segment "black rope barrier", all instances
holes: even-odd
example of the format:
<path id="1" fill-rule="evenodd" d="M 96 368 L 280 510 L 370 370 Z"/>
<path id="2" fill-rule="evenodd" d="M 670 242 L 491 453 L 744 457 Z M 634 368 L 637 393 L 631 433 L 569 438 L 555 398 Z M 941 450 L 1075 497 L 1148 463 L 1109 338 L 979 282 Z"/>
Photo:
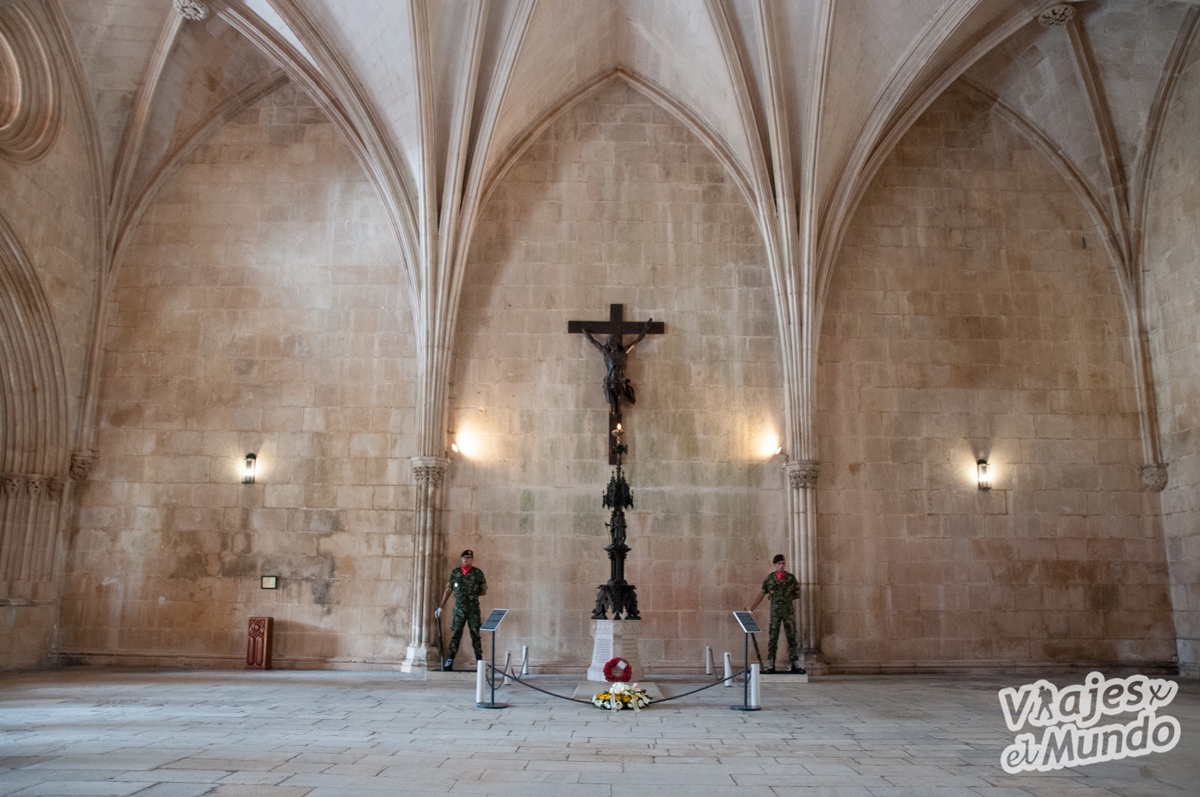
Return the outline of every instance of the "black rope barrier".
<path id="1" fill-rule="evenodd" d="M 723 684 L 727 681 L 735 679 L 740 676 L 747 675 L 747 671 L 743 670 L 742 672 L 715 681 L 690 691 L 655 701 L 652 701 L 652 705 L 656 703 L 662 703 L 688 696 L 714 687 Z"/>
<path id="2" fill-rule="evenodd" d="M 525 682 L 514 672 L 506 676 L 511 678 L 516 682 L 526 687 L 550 696 L 573 702 L 592 705 L 592 701 L 589 699 L 586 700 L 557 694 Z"/>
<path id="3" fill-rule="evenodd" d="M 501 677 L 509 677 L 518 684 L 550 696 L 569 701 L 589 705 L 593 704 L 591 699 L 581 699 L 557 694 L 525 682 L 515 671 L 498 673 L 491 665 L 485 665 L 492 670 L 492 678 Z M 742 676 L 748 676 L 748 671 L 744 670 L 729 676 L 712 682 L 693 690 L 669 697 L 652 700 L 650 705 L 654 705 L 664 703 L 701 692 Z"/>

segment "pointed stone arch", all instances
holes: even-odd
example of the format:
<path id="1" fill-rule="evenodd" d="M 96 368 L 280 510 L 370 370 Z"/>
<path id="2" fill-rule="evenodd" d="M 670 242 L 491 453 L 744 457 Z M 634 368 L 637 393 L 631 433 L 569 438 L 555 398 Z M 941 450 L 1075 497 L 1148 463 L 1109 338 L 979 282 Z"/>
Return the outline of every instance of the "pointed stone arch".
<path id="1" fill-rule="evenodd" d="M 590 346 L 565 334 L 568 318 L 587 317 L 604 295 L 667 321 L 667 337 L 648 339 L 629 375 L 638 386 L 638 412 L 631 418 L 632 460 L 642 456 L 642 489 L 656 492 L 641 509 L 637 560 L 659 573 L 660 554 L 676 544 L 693 583 L 711 583 L 728 558 L 762 560 L 768 550 L 785 550 L 784 490 L 775 465 L 754 449 L 764 431 L 782 431 L 783 379 L 765 245 L 754 206 L 732 172 L 681 117 L 621 74 L 606 72 L 603 82 L 549 125 L 497 186 L 480 220 L 466 272 L 452 383 L 451 429 L 479 447 L 454 460 L 445 548 L 454 553 L 469 544 L 501 573 L 536 562 L 586 561 L 588 506 L 596 469 L 603 471 L 606 415 Z M 532 608 L 513 633 L 554 623 L 565 629 L 551 647 L 538 650 L 543 661 L 566 663 L 588 626 L 574 624 L 574 612 L 585 603 L 590 614 L 595 592 L 573 577 L 553 603 L 542 600 L 526 585 L 503 586 L 504 601 Z M 481 522 L 479 507 L 469 495 L 501 490 L 497 506 L 528 507 L 525 516 L 506 512 Z M 682 638 L 695 638 L 700 624 L 726 629 L 709 606 L 688 616 Z M 649 655 L 667 667 L 686 667 L 674 641 Z M 701 556 L 697 545 L 721 548 L 744 535 L 748 548 Z M 518 561 L 508 540 L 534 541 L 534 555 Z M 714 359 L 704 376 L 690 371 L 707 350 Z M 528 366 L 510 370 L 497 362 L 528 359 Z M 664 636 L 658 615 L 644 634 Z M 652 524 L 670 543 L 649 542 Z M 626 239 L 621 236 L 630 222 L 639 227 Z M 756 584 L 745 581 L 735 590 L 748 591 Z"/>
<path id="2" fill-rule="evenodd" d="M 880 170 L 856 213 L 840 255 L 822 334 L 820 376 L 822 468 L 820 537 L 827 651 L 835 671 L 880 670 L 899 659 L 948 670 L 977 662 L 1115 660 L 1125 655 L 1159 663 L 1169 660 L 1173 644 L 1161 545 L 1141 542 L 1135 520 L 1114 527 L 1112 551 L 1096 552 L 1103 522 L 1091 507 L 1120 494 L 1131 518 L 1150 517 L 1137 457 L 1136 354 L 1123 349 L 1130 332 L 1119 260 L 1094 241 L 1105 235 L 1080 187 L 1015 118 L 960 83 L 935 102 Z M 1096 571 L 1089 589 L 1127 596 L 1144 589 L 1156 602 L 1121 604 L 1153 630 L 1126 651 L 1111 643 L 1108 608 L 1080 607 L 1088 631 L 1054 629 L 1063 572 Z M 972 481 L 978 458 L 1006 474 L 985 492 Z M 1150 567 L 1134 576 L 1122 568 L 1137 546 Z"/>
<path id="3" fill-rule="evenodd" d="M 58 521 L 69 459 L 65 372 L 50 308 L 31 264 L 6 218 L 0 213 L 0 359 L 6 364 L 0 377 L 0 543 L 0 600 L 35 601 L 53 599 L 53 576 L 59 552 Z"/>
<path id="4" fill-rule="evenodd" d="M 750 177 L 740 165 L 736 157 L 718 134 L 684 103 L 663 87 L 641 74 L 620 67 L 596 75 L 562 96 L 516 137 L 483 180 L 482 206 L 497 184 L 520 158 L 522 154 L 551 125 L 567 111 L 613 82 L 622 82 L 642 93 L 665 111 L 684 125 L 705 144 L 728 171 L 751 208 L 758 209 Z"/>

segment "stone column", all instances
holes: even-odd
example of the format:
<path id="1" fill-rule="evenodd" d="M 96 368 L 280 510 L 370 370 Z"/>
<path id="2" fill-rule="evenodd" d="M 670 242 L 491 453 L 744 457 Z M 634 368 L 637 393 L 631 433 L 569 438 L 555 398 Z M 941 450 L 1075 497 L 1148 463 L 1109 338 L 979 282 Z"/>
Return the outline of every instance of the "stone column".
<path id="1" fill-rule="evenodd" d="M 444 485 L 449 460 L 439 457 L 413 457 L 413 470 L 416 492 L 414 511 L 413 562 L 411 593 L 411 626 L 406 658 L 401 667 L 403 672 L 421 671 L 439 667 L 432 629 L 433 615 L 441 582 L 437 569 L 441 559 Z"/>
<path id="2" fill-rule="evenodd" d="M 820 614 L 816 556 L 816 492 L 820 466 L 815 460 L 789 461 L 784 469 L 788 479 L 789 526 L 788 531 L 788 559 L 800 584 L 798 631 L 806 669 L 812 670 L 820 656 Z"/>
<path id="3" fill-rule="evenodd" d="M 34 474 L 2 473 L 0 477 L 0 602 L 13 601 L 25 604 L 54 604 L 59 596 L 55 575 L 61 564 L 64 551 L 59 520 L 65 483 L 63 479 Z"/>

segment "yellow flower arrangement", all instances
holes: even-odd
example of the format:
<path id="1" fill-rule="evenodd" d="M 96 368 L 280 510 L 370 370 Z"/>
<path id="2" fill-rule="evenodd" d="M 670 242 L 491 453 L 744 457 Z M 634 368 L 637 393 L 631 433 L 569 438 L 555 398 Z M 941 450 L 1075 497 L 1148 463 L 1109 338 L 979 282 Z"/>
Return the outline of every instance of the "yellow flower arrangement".
<path id="1" fill-rule="evenodd" d="M 592 701 L 594 705 L 601 708 L 616 711 L 624 709 L 632 709 L 636 712 L 650 704 L 651 700 L 644 689 L 640 688 L 638 684 L 628 685 L 618 682 L 609 684 L 608 689 L 600 692 L 593 697 Z"/>

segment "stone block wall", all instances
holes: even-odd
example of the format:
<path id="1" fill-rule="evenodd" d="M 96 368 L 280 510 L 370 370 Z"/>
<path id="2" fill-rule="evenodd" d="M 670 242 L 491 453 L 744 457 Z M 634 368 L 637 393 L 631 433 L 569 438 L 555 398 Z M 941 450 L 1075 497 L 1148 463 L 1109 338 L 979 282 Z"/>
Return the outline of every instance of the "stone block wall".
<path id="1" fill-rule="evenodd" d="M 1146 218 L 1145 291 L 1160 428 L 1169 481 L 1162 495 L 1163 522 L 1172 580 L 1172 596 L 1181 671 L 1200 676 L 1200 524 L 1200 453 L 1196 437 L 1200 427 L 1200 320 L 1197 316 L 1197 302 L 1200 296 L 1200 188 L 1195 177 L 1200 169 L 1200 155 L 1196 143 L 1200 138 L 1200 48 L 1193 47 L 1189 61 L 1179 77 L 1168 112 L 1163 121 L 1161 140 L 1151 180 L 1151 200 Z"/>
<path id="2" fill-rule="evenodd" d="M 412 486 L 414 342 L 395 242 L 376 193 L 332 126 L 300 91 L 286 86 L 243 113 L 187 159 L 157 195 L 127 253 L 111 300 L 98 421 L 99 460 L 80 494 L 77 526 L 70 553 L 59 643 L 61 655 L 93 661 L 235 664 L 244 657 L 248 616 L 276 617 L 275 662 L 282 667 L 368 666 L 402 659 L 408 631 Z M 240 484 L 240 463 L 247 451 L 258 454 L 259 476 L 255 485 Z M 259 575 L 278 575 L 279 590 L 260 590 Z"/>
<path id="3" fill-rule="evenodd" d="M 603 359 L 582 335 L 567 333 L 568 320 L 607 320 L 610 303 L 624 303 L 626 318 L 664 320 L 667 333 L 645 339 L 631 355 L 628 374 L 637 390 L 637 403 L 624 414 L 630 452 L 625 466 L 635 505 L 629 514 L 627 579 L 637 586 L 643 621 L 641 656 L 656 671 L 702 667 L 704 646 L 740 651 L 742 642 L 730 612 L 748 605 L 785 539 L 782 459 L 768 462 L 782 432 L 782 379 L 772 292 L 760 234 L 744 197 L 705 143 L 637 90 L 615 80 L 563 113 L 520 157 L 490 198 L 474 237 L 459 315 L 450 425 L 463 452 L 451 465 L 446 572 L 461 549 L 471 547 L 491 586 L 483 605 L 510 607 L 502 642 L 517 653 L 527 643 L 537 666 L 584 668 L 591 654 L 589 623 L 598 585 L 608 579 L 606 512 L 600 500 L 612 472 L 606 459 L 607 407 L 602 393 Z"/>
<path id="4" fill-rule="evenodd" d="M 1192 551 L 1186 497 L 1189 261 L 1188 104 L 1171 124 L 1159 172 L 1173 199 L 1153 210 L 1153 280 L 1164 308 L 1155 343 L 1155 377 L 1181 390 L 1161 403 L 1172 469 L 1165 549 L 1157 494 L 1145 492 L 1128 331 L 1115 271 L 1080 203 L 1043 157 L 988 109 L 951 90 L 911 130 L 870 187 L 849 231 L 828 292 L 819 353 L 819 545 L 825 655 L 841 671 L 1033 664 L 1168 663 L 1175 654 L 1174 623 L 1189 629 Z M 371 186 L 332 128 L 299 92 L 287 87 L 247 111 L 188 158 L 154 201 L 123 262 L 109 314 L 97 446 L 101 457 L 80 494 L 57 645 L 64 656 L 96 661 L 233 665 L 243 657 L 247 616 L 276 616 L 276 663 L 293 667 L 391 667 L 403 659 L 409 625 L 416 366 L 411 322 L 393 235 Z M 771 284 L 758 224 L 733 178 L 695 134 L 632 87 L 614 81 L 563 112 L 500 179 L 477 225 L 462 290 L 449 401 L 451 435 L 460 447 L 447 477 L 443 571 L 469 546 L 492 584 L 483 606 L 511 608 L 499 643 L 515 653 L 528 643 L 535 667 L 583 669 L 591 652 L 588 625 L 597 586 L 606 579 L 606 414 L 601 356 L 566 322 L 607 318 L 609 303 L 624 303 L 627 318 L 664 320 L 667 332 L 640 343 L 628 367 L 639 400 L 628 412 L 629 580 L 637 585 L 643 614 L 642 659 L 658 671 L 696 671 L 704 648 L 741 650 L 730 612 L 751 602 L 775 552 L 786 550 L 782 459 L 770 457 L 783 434 L 783 381 Z M 259 454 L 260 482 L 243 487 L 236 469 L 246 451 Z M 992 461 L 995 487 L 985 494 L 972 484 L 977 457 Z M 259 590 L 259 575 L 279 575 L 281 590 Z M 1167 561 L 1176 575 L 1173 617 Z"/>
<path id="5" fill-rule="evenodd" d="M 1117 662 L 1170 664 L 1175 646 L 1157 494 L 1145 491 L 1140 480 L 1141 451 L 1129 336 L 1117 275 L 1078 199 L 1045 159 L 989 109 L 952 90 L 936 102 L 907 134 L 873 181 L 850 227 L 829 288 L 820 344 L 818 428 L 820 432 L 819 556 L 824 605 L 824 650 L 835 668 L 866 671 L 929 666 L 996 666 Z M 987 493 L 976 488 L 976 459 L 990 461 L 994 487 Z"/>

